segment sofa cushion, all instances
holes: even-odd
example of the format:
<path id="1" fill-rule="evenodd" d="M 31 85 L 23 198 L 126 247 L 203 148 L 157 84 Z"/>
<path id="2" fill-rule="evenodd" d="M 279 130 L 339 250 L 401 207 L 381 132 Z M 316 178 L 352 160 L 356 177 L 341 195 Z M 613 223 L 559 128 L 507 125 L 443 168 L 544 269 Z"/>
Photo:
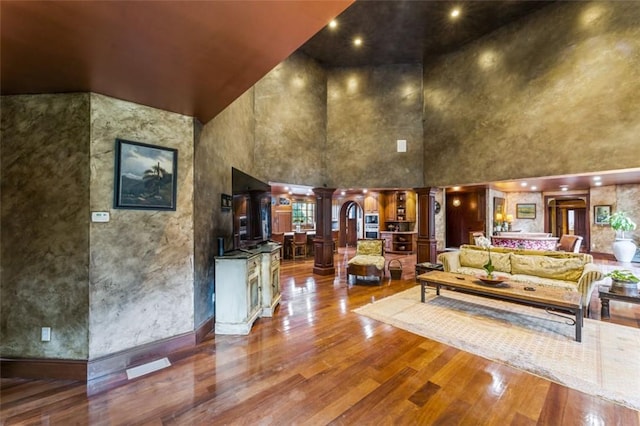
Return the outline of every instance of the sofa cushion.
<path id="1" fill-rule="evenodd" d="M 486 250 L 461 249 L 459 257 L 461 266 L 475 268 L 483 269 L 483 267 L 487 262 L 490 256 Z M 510 273 L 511 271 L 510 253 L 494 253 L 492 250 L 491 255 L 491 260 L 496 272 L 497 271 Z"/>
<path id="2" fill-rule="evenodd" d="M 578 257 L 570 258 L 554 258 L 546 256 L 527 256 L 512 254 L 511 261 L 511 273 L 515 275 L 528 275 L 567 281 L 577 282 L 582 274 L 585 264 L 584 260 Z"/>
<path id="3" fill-rule="evenodd" d="M 527 275 L 520 275 L 519 274 L 511 276 L 511 280 L 518 282 L 529 283 L 544 286 L 560 288 L 563 288 L 570 291 L 578 291 L 578 283 L 573 281 L 567 281 L 555 279 L 545 278 L 537 276 Z"/>

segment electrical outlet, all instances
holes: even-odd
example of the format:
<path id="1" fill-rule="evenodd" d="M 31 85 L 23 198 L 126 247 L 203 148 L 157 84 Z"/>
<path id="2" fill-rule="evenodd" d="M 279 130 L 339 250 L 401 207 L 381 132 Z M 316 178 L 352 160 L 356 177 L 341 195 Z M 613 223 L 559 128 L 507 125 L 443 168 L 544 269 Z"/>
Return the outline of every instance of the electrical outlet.
<path id="1" fill-rule="evenodd" d="M 45 342 L 49 342 L 51 339 L 51 328 L 49 327 L 42 327 L 41 330 L 41 341 Z"/>

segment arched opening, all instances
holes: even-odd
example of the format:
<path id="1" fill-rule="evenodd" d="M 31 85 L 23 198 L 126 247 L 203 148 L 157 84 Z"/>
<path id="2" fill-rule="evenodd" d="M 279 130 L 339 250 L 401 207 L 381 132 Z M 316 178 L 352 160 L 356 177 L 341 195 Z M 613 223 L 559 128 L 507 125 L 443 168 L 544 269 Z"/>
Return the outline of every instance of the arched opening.
<path id="1" fill-rule="evenodd" d="M 340 210 L 339 229 L 339 247 L 355 247 L 359 238 L 363 238 L 363 208 L 356 201 L 347 201 L 342 206 Z"/>
<path id="2" fill-rule="evenodd" d="M 551 232 L 553 236 L 560 237 L 564 234 L 583 236 L 583 241 L 581 251 L 588 251 L 590 246 L 589 238 L 588 205 L 588 195 L 569 195 L 565 196 L 549 196 L 545 197 L 547 209 L 545 228 L 546 232 Z"/>

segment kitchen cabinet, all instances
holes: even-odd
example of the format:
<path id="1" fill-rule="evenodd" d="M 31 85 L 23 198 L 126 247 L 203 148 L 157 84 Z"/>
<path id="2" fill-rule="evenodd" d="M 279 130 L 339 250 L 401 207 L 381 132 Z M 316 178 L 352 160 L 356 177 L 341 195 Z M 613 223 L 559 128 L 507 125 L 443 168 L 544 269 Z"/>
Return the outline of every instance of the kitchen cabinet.
<path id="1" fill-rule="evenodd" d="M 385 241 L 385 252 L 401 254 L 411 254 L 415 252 L 416 248 L 417 232 L 400 232 L 382 231 L 380 234 L 382 239 Z"/>
<path id="2" fill-rule="evenodd" d="M 393 232 L 382 231 L 380 232 L 380 236 L 384 241 L 384 246 L 385 252 L 392 252 Z"/>
<path id="3" fill-rule="evenodd" d="M 365 213 L 378 213 L 379 209 L 378 196 L 377 194 L 373 194 L 369 193 L 365 196 L 364 201 L 364 209 Z"/>

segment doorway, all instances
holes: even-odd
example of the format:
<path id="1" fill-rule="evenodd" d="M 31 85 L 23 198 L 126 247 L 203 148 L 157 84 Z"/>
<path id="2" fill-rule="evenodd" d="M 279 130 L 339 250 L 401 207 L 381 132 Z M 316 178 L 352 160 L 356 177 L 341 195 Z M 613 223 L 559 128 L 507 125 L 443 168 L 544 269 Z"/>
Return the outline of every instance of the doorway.
<path id="1" fill-rule="evenodd" d="M 570 195 L 572 196 L 549 196 L 545 197 L 545 203 L 547 207 L 545 228 L 546 232 L 550 232 L 554 237 L 560 237 L 565 234 L 583 236 L 583 241 L 580 252 L 588 252 L 590 245 L 590 238 L 588 215 L 588 195 L 582 196 Z"/>
<path id="2" fill-rule="evenodd" d="M 343 204 L 340 210 L 339 231 L 339 247 L 356 247 L 358 238 L 363 238 L 363 209 L 356 201 L 348 201 Z"/>
<path id="3" fill-rule="evenodd" d="M 486 218 L 486 195 L 484 189 L 475 189 L 467 192 L 453 191 L 446 194 L 446 208 L 445 212 L 446 224 L 446 239 L 445 243 L 447 248 L 457 248 L 464 244 L 470 244 L 470 233 L 478 231 L 484 231 Z"/>

